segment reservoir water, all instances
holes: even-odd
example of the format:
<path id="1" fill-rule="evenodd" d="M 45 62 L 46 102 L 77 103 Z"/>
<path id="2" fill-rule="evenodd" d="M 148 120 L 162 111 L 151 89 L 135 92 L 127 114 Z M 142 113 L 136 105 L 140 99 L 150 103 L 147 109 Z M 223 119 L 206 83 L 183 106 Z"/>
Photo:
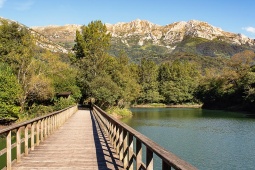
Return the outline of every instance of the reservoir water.
<path id="1" fill-rule="evenodd" d="M 134 117 L 122 119 L 122 121 L 148 137 L 176 155 L 195 166 L 199 169 L 204 170 L 218 169 L 221 170 L 255 170 L 255 119 L 245 117 L 243 114 L 239 113 L 220 111 L 215 111 L 190 108 L 132 108 L 133 116 Z M 159 163 L 155 159 L 155 169 L 159 169 Z"/>

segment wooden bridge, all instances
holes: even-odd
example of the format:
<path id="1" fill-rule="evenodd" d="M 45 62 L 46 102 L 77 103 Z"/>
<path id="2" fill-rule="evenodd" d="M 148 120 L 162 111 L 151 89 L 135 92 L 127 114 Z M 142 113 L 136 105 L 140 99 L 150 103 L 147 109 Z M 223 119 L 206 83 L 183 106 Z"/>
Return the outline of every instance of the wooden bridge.
<path id="1" fill-rule="evenodd" d="M 175 169 L 192 170 L 196 168 L 189 164 L 163 148 L 145 136 L 123 123 L 115 119 L 96 106 L 91 110 L 83 108 L 79 109 L 75 106 L 57 112 L 15 125 L 10 126 L 0 131 L 1 138 L 5 138 L 4 147 L 0 149 L 0 169 L 89 169 L 97 169 L 101 170 L 114 169 L 156 169 L 153 165 L 153 158 L 156 154 L 162 161 L 161 169 Z"/>

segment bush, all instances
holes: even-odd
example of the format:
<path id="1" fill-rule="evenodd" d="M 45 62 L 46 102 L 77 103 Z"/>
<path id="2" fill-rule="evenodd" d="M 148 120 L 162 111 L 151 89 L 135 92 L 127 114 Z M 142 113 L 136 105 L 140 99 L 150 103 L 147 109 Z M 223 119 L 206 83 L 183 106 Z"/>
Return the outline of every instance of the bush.
<path id="1" fill-rule="evenodd" d="M 132 112 L 128 109 L 126 108 L 112 107 L 108 109 L 107 108 L 107 113 L 112 114 L 112 115 L 118 117 L 116 118 L 122 117 L 120 118 L 124 117 L 127 117 L 132 116 Z"/>
<path id="2" fill-rule="evenodd" d="M 63 109 L 75 104 L 75 99 L 71 97 L 65 98 L 60 97 L 60 98 L 55 101 L 54 104 L 54 109 L 55 111 Z"/>

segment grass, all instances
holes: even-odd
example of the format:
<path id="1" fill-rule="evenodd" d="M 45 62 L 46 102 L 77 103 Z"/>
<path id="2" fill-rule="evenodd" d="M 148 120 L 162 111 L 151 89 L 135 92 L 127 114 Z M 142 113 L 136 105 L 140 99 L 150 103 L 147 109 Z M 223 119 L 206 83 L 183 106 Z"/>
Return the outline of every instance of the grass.
<path id="1" fill-rule="evenodd" d="M 107 113 L 111 114 L 112 115 L 117 118 L 129 117 L 132 116 L 132 113 L 129 109 L 125 108 L 112 107 L 108 109 L 107 108 Z"/>

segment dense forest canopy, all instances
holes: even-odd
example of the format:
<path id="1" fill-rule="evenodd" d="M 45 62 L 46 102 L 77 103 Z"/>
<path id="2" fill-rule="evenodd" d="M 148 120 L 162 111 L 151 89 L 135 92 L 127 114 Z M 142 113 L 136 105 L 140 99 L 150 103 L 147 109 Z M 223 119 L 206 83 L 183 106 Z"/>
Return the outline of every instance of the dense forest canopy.
<path id="1" fill-rule="evenodd" d="M 255 75 L 254 60 L 255 56 L 254 51 L 248 50 L 244 50 L 229 58 L 217 57 L 205 57 L 199 56 L 186 52 L 179 52 L 165 58 L 161 62 L 157 63 L 149 58 L 152 56 L 139 56 L 141 59 L 135 63 L 131 62 L 126 53 L 122 50 L 113 56 L 108 53 L 110 48 L 111 35 L 107 33 L 106 26 L 100 21 L 94 21 L 82 27 L 81 32 L 77 31 L 73 53 L 66 55 L 45 50 L 37 46 L 35 37 L 25 28 L 16 23 L 1 20 L 0 31 L 0 83 L 1 87 L 0 92 L 0 119 L 1 123 L 21 119 L 26 116 L 33 116 L 59 109 L 78 102 L 82 103 L 94 100 L 100 107 L 108 108 L 113 106 L 123 108 L 135 104 L 158 103 L 170 104 L 203 103 L 205 107 L 223 109 L 227 108 L 247 110 L 254 110 L 255 94 Z M 65 99 L 55 97 L 62 92 L 72 92 L 71 97 Z"/>
<path id="2" fill-rule="evenodd" d="M 0 119 L 1 123 L 8 123 L 9 121 L 28 116 L 35 116 L 43 113 L 52 111 L 60 107 L 59 105 L 63 105 L 64 108 L 80 98 L 81 94 L 76 82 L 76 77 L 77 69 L 68 63 L 61 60 L 60 54 L 41 49 L 36 46 L 36 40 L 28 30 L 22 26 L 16 23 L 3 20 L 1 20 L 0 31 L 0 60 L 1 64 L 0 69 L 0 82 L 1 86 L 0 93 Z M 65 100 L 61 104 L 55 96 L 57 94 L 64 91 L 71 91 L 74 99 L 69 98 L 67 103 Z"/>

